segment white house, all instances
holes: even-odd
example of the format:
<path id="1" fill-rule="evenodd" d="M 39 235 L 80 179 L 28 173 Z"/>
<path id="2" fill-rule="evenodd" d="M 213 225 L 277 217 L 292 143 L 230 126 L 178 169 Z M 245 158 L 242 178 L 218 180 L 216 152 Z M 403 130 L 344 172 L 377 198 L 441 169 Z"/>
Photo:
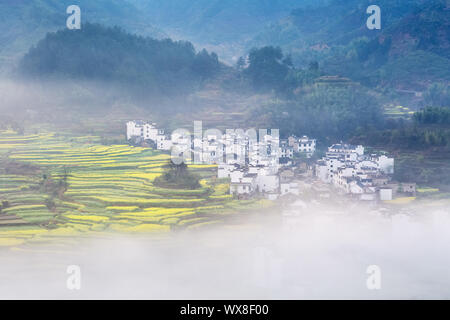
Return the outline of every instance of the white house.
<path id="1" fill-rule="evenodd" d="M 386 156 L 370 155 L 364 155 L 364 147 L 360 145 L 356 146 L 340 143 L 342 144 L 335 144 L 329 147 L 325 157 L 317 162 L 315 168 L 315 175 L 322 181 L 332 184 L 348 194 L 359 195 L 360 200 L 374 200 L 376 197 L 376 192 L 378 188 L 387 189 L 386 185 L 390 180 L 390 176 L 393 172 L 394 159 Z M 388 191 L 380 191 L 380 197 L 389 198 Z"/>
<path id="2" fill-rule="evenodd" d="M 163 136 L 163 138 L 158 138 L 161 136 L 158 136 L 157 147 L 158 150 L 162 150 L 169 151 L 171 150 L 173 143 L 172 145 L 172 140 L 170 140 L 170 138 Z"/>
<path id="3" fill-rule="evenodd" d="M 142 138 L 146 140 L 151 140 L 156 142 L 157 136 L 159 134 L 164 134 L 164 130 L 157 129 L 155 123 L 151 123 L 145 122 L 141 120 L 133 120 L 135 121 L 130 121 L 126 123 L 127 131 L 127 141 L 134 137 L 138 137 Z"/>
<path id="4" fill-rule="evenodd" d="M 279 186 L 279 179 L 278 175 L 266 175 L 258 174 L 257 177 L 257 186 L 259 191 L 262 192 L 273 192 L 278 190 Z"/>
<path id="5" fill-rule="evenodd" d="M 289 145 L 287 140 L 281 140 L 280 143 L 280 157 L 283 158 L 288 158 L 292 159 L 294 155 L 294 147 L 293 147 Z"/>
<path id="6" fill-rule="evenodd" d="M 145 122 L 137 120 L 135 121 L 130 121 L 126 123 L 127 135 L 127 140 L 129 140 L 134 137 L 143 137 L 144 133 L 144 128 Z"/>
<path id="7" fill-rule="evenodd" d="M 255 174 L 240 174 L 243 172 L 239 171 L 236 171 L 231 174 L 230 193 L 230 194 L 241 195 L 246 194 L 250 194 L 256 191 L 256 181 L 257 175 Z"/>
<path id="8" fill-rule="evenodd" d="M 304 136 L 298 140 L 298 152 L 304 154 L 309 158 L 313 155 L 316 149 L 316 140 L 314 139 L 310 139 L 306 136 Z"/>
<path id="9" fill-rule="evenodd" d="M 393 192 L 392 188 L 381 188 L 379 191 L 380 200 L 384 201 L 388 201 L 393 199 Z"/>
<path id="10" fill-rule="evenodd" d="M 241 170 L 240 171 L 240 166 L 236 164 L 219 164 L 218 167 L 218 177 L 219 179 L 224 178 L 231 178 L 232 174 L 235 177 L 239 176 L 242 177 L 245 171 Z"/>
<path id="11" fill-rule="evenodd" d="M 356 146 L 348 144 L 344 144 L 340 143 L 342 144 L 335 144 L 328 148 L 328 152 L 338 154 L 350 154 L 354 153 L 357 155 L 362 156 L 364 153 L 364 147 L 361 145 Z"/>

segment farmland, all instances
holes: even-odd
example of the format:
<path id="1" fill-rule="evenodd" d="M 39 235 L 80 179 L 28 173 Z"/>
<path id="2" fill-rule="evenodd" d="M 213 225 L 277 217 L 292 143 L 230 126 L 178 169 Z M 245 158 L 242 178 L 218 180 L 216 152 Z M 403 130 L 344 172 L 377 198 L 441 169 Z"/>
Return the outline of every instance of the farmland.
<path id="1" fill-rule="evenodd" d="M 84 136 L 47 132 L 20 135 L 10 130 L 0 132 L 0 200 L 3 204 L 0 216 L 0 246 L 14 246 L 53 241 L 68 241 L 82 237 L 99 236 L 107 236 L 113 234 L 144 234 L 165 235 L 171 232 L 221 223 L 225 217 L 238 210 L 259 208 L 271 204 L 262 200 L 234 200 L 228 193 L 228 183 L 215 178 L 216 166 L 192 165 L 189 169 L 201 176 L 201 188 L 193 190 L 156 187 L 152 181 L 163 173 L 170 156 L 149 148 L 137 147 L 124 144 L 101 145 L 101 138 L 93 135 Z"/>

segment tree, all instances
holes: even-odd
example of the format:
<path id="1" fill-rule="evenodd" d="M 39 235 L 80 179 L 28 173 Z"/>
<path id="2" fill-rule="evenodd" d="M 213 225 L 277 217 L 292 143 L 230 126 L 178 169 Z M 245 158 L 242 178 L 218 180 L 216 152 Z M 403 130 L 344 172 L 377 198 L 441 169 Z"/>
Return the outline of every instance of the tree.
<path id="1" fill-rule="evenodd" d="M 187 170 L 187 165 L 183 162 L 179 164 L 175 164 L 174 162 L 170 160 L 169 163 L 169 172 L 174 175 L 175 178 L 177 178 L 181 177 L 186 174 Z"/>
<path id="2" fill-rule="evenodd" d="M 204 49 L 198 53 L 193 62 L 192 69 L 195 74 L 200 75 L 203 79 L 213 77 L 219 70 L 220 65 L 217 54 L 213 52 L 210 54 Z"/>
<path id="3" fill-rule="evenodd" d="M 161 186 L 168 187 L 184 188 L 195 189 L 200 187 L 199 179 L 201 178 L 197 175 L 190 172 L 189 171 L 187 166 L 184 162 L 180 164 L 176 164 L 169 160 L 167 167 L 167 169 L 162 176 L 156 178 L 153 182 L 157 185 L 160 184 Z"/>
<path id="4" fill-rule="evenodd" d="M 357 132 L 364 132 L 371 128 L 379 128 L 383 126 L 384 120 L 381 106 L 377 99 L 371 95 L 362 87 L 340 87 L 325 85 L 308 87 L 308 92 L 299 96 L 295 100 L 287 101 L 276 101 L 265 106 L 263 110 L 259 109 L 254 115 L 256 119 L 264 117 L 261 121 L 268 121 L 268 125 L 273 128 L 283 128 L 283 131 L 290 134 L 314 136 L 326 143 L 349 138 Z"/>
<path id="5" fill-rule="evenodd" d="M 421 124 L 433 124 L 450 125 L 450 107 L 427 107 L 415 113 L 413 117 L 416 123 Z"/>
<path id="6" fill-rule="evenodd" d="M 440 107 L 450 107 L 450 86 L 438 83 L 433 83 L 424 94 L 424 100 L 427 106 Z"/>
<path id="7" fill-rule="evenodd" d="M 19 68 L 23 75 L 30 77 L 57 79 L 72 79 L 110 81 L 123 86 L 135 92 L 141 92 L 145 95 L 159 94 L 172 96 L 187 93 L 195 88 L 204 80 L 215 76 L 220 70 L 220 63 L 216 53 L 209 53 L 205 50 L 196 53 L 194 46 L 188 41 L 174 41 L 170 39 L 159 40 L 130 34 L 117 27 L 110 28 L 97 24 L 85 23 L 81 29 L 76 31 L 66 29 L 53 33 L 48 33 L 45 38 L 37 43 L 21 60 Z"/>
<path id="8" fill-rule="evenodd" d="M 9 208 L 10 206 L 10 205 L 9 201 L 5 200 L 3 200 L 2 203 L 1 207 L 4 209 Z"/>
<path id="9" fill-rule="evenodd" d="M 254 48 L 250 51 L 249 58 L 249 66 L 245 71 L 246 75 L 250 78 L 254 86 L 258 90 L 266 91 L 273 89 L 278 90 L 283 88 L 284 84 L 289 68 L 286 63 L 291 63 L 289 58 L 283 61 L 283 54 L 280 47 L 267 46 L 259 49 Z"/>
<path id="10" fill-rule="evenodd" d="M 308 67 L 309 71 L 317 72 L 319 69 L 319 63 L 316 61 L 312 61 L 310 62 Z"/>

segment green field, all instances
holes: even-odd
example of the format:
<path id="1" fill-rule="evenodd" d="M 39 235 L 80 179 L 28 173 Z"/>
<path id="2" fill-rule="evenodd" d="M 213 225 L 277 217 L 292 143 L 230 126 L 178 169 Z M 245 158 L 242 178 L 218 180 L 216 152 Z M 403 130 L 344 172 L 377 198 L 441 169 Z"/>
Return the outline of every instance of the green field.
<path id="1" fill-rule="evenodd" d="M 252 209 L 271 204 L 264 200 L 235 201 L 228 193 L 229 186 L 227 181 L 216 180 L 216 167 L 209 165 L 191 165 L 189 169 L 194 171 L 202 177 L 201 188 L 194 190 L 161 188 L 152 184 L 153 180 L 164 172 L 170 156 L 152 149 L 122 145 L 101 145 L 101 137 L 87 136 L 57 135 L 51 132 L 29 135 L 19 135 L 11 131 L 1 131 L 0 136 L 0 201 L 8 201 L 0 214 L 0 246 L 14 246 L 35 242 L 44 242 L 57 239 L 67 239 L 91 235 L 100 236 L 112 233 L 164 233 L 219 223 L 228 215 L 245 208 Z M 66 188 L 60 187 L 65 180 Z"/>

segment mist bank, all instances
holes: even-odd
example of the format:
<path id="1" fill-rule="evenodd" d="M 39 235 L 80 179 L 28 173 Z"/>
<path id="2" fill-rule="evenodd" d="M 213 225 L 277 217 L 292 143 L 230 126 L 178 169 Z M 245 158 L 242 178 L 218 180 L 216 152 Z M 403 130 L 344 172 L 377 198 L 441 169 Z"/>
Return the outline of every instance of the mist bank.
<path id="1" fill-rule="evenodd" d="M 130 91 L 122 86 L 107 81 L 95 80 L 65 79 L 26 79 L 19 77 L 0 78 L 0 111 L 2 116 L 0 120 L 6 127 L 10 123 L 55 124 L 70 121 L 78 122 L 84 120 L 99 118 L 100 123 L 106 122 L 109 117 L 120 118 L 126 115 L 133 117 L 153 118 L 165 113 L 177 113 L 188 107 L 187 99 L 174 96 L 165 98 L 148 94 L 147 92 Z"/>
<path id="2" fill-rule="evenodd" d="M 14 250 L 2 249 L 0 253 L 2 263 L 0 267 L 0 298 L 30 298 L 104 299 L 108 298 L 165 299 L 430 299 L 448 299 L 450 295 L 450 259 L 447 254 L 450 244 L 448 231 L 450 220 L 448 205 L 433 204 L 393 210 L 392 214 L 386 215 L 376 208 L 357 206 L 353 208 L 338 208 L 325 205 L 310 205 L 295 219 L 279 224 L 263 216 L 258 222 L 241 218 L 238 224 L 234 223 L 212 229 L 187 233 L 177 233 L 166 236 L 112 236 L 87 240 L 68 239 L 57 246 L 45 245 L 32 245 Z M 69 265 L 80 266 L 81 290 L 69 290 L 66 285 L 70 275 L 66 271 Z M 376 266 L 380 277 L 380 289 L 369 289 L 367 283 L 372 280 L 369 266 Z"/>

